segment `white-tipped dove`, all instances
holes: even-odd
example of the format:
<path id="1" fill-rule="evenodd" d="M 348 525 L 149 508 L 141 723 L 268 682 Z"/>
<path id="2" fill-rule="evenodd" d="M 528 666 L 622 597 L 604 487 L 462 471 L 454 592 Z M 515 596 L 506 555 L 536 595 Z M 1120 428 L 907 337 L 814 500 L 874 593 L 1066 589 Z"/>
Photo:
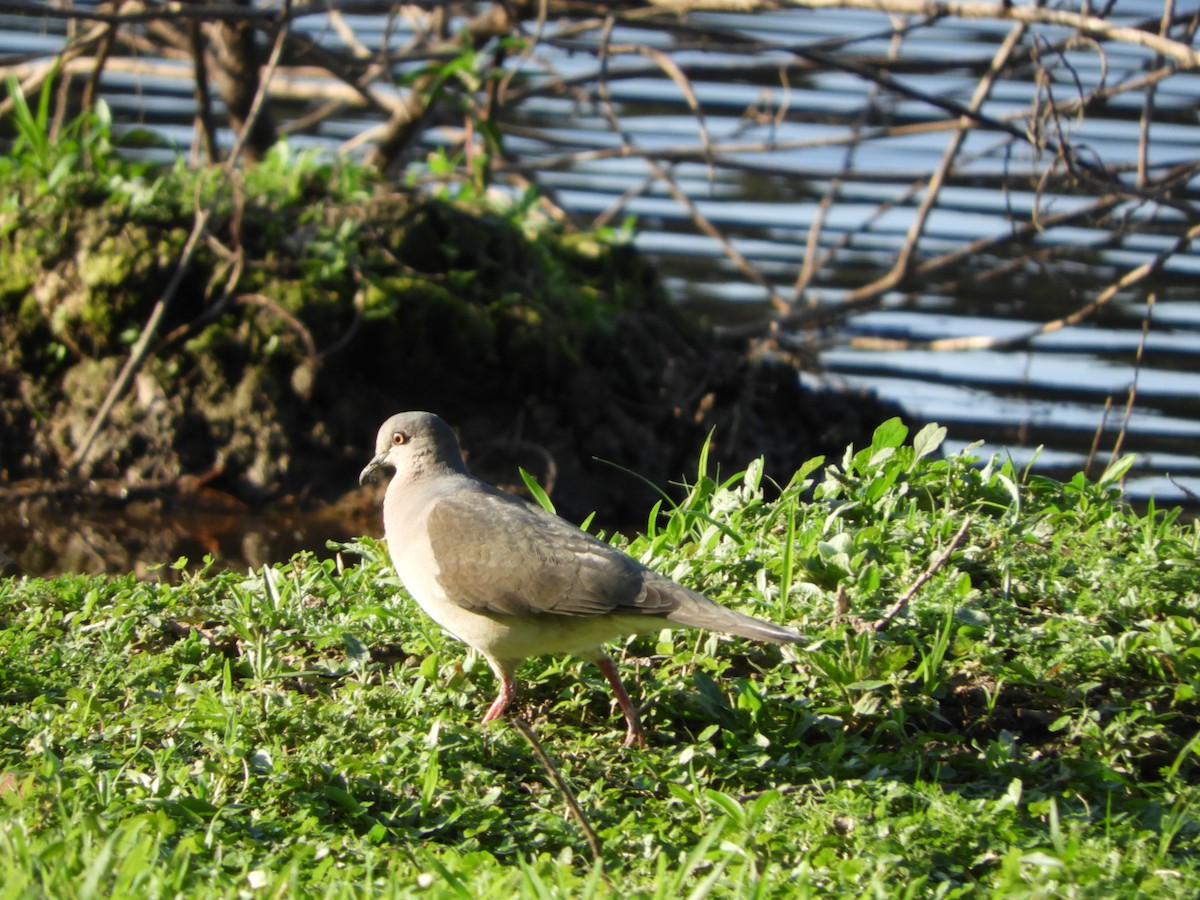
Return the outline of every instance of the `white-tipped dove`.
<path id="1" fill-rule="evenodd" d="M 625 746 L 645 745 L 639 717 L 611 659 L 601 649 L 602 644 L 625 634 L 653 632 L 672 625 L 700 628 L 778 643 L 798 643 L 805 639 L 795 631 L 737 613 L 650 570 L 626 554 L 561 519 L 478 480 L 468 472 L 453 431 L 441 418 L 426 412 L 404 412 L 387 419 L 378 433 L 375 456 L 360 474 L 360 484 L 373 480 L 380 470 L 394 470 L 384 501 L 385 536 L 392 560 L 403 584 L 427 614 L 454 636 L 482 653 L 500 681 L 499 693 L 482 720 L 484 724 L 502 716 L 517 693 L 515 673 L 525 658 L 552 653 L 570 653 L 595 662 L 611 685 L 628 725 Z"/>

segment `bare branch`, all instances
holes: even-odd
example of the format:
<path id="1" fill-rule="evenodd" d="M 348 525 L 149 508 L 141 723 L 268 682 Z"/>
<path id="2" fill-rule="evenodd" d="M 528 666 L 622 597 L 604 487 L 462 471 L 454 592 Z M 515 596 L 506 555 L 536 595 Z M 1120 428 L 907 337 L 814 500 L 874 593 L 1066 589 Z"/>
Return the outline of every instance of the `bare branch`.
<path id="1" fill-rule="evenodd" d="M 1093 300 L 1069 315 L 1053 320 L 1019 335 L 1001 338 L 981 336 L 934 340 L 918 346 L 937 351 L 977 349 L 1012 349 L 1026 345 L 1035 338 L 1084 321 L 1121 292 L 1139 284 L 1160 270 L 1170 258 L 1184 251 L 1200 234 L 1200 223 L 1193 226 L 1175 240 L 1170 247 L 1160 252 L 1151 260 L 1127 272 L 1097 295 Z"/>
<path id="2" fill-rule="evenodd" d="M 670 11 L 721 10 L 747 12 L 777 9 L 781 6 L 815 9 L 861 9 L 893 14 L 945 18 L 1007 20 L 1032 25 L 1055 25 L 1075 29 L 1086 36 L 1102 40 L 1122 42 L 1152 50 L 1188 69 L 1200 68 L 1200 52 L 1181 42 L 1138 28 L 1114 24 L 1100 17 L 1067 10 L 1005 3 L 943 2 L 936 0 L 649 0 L 651 5 Z"/>
<path id="3" fill-rule="evenodd" d="M 146 359 L 152 341 L 191 266 L 195 254 L 208 229 L 217 204 L 215 198 L 212 204 L 198 213 L 173 275 L 153 309 L 130 352 L 130 356 L 93 418 L 82 441 L 69 461 L 68 469 L 73 475 L 86 462 L 98 435 L 105 425 L 112 409 Z M 254 102 L 248 111 L 246 126 L 238 135 L 222 173 L 222 178 L 227 181 L 233 175 L 233 169 L 249 137 L 249 130 L 262 105 L 266 93 L 265 88 L 283 49 L 288 28 L 285 21 L 280 24 L 270 61 Z"/>
<path id="4" fill-rule="evenodd" d="M 872 628 L 877 631 L 882 631 L 901 613 L 916 594 L 948 560 L 965 536 L 972 522 L 972 516 L 967 516 L 947 546 L 931 560 L 926 569 L 917 577 L 913 583 L 880 618 L 872 623 Z"/>
<path id="5" fill-rule="evenodd" d="M 1186 101 L 1168 87 L 1171 78 L 1200 67 L 1200 52 L 1191 46 L 1200 18 L 1168 0 L 1159 14 L 1142 22 L 1110 21 L 1111 4 L 1097 12 L 991 2 L 934 2 L 930 0 L 516 0 L 487 4 L 322 0 L 273 7 L 240 0 L 186 3 L 121 0 L 87 8 L 0 0 L 0 10 L 85 33 L 67 38 L 58 60 L 12 54 L 0 73 L 17 75 L 28 93 L 54 72 L 60 98 L 94 97 L 101 73 L 193 80 L 199 132 L 212 142 L 217 130 L 207 89 L 215 34 L 287 34 L 256 97 L 292 100 L 279 134 L 309 133 L 332 116 L 353 115 L 362 127 L 337 147 L 344 153 L 363 146 L 376 166 L 389 170 L 425 146 L 434 126 L 472 161 L 487 149 L 487 176 L 511 189 L 536 187 L 549 214 L 564 222 L 568 214 L 554 203 L 555 170 L 578 168 L 584 177 L 608 160 L 637 160 L 642 168 L 623 167 L 615 196 L 595 221 L 604 224 L 652 191 L 672 197 L 689 229 L 712 240 L 743 280 L 758 287 L 779 315 L 771 322 L 725 332 L 739 339 L 764 335 L 777 346 L 806 338 L 781 334 L 786 329 L 811 329 L 884 304 L 915 304 L 931 294 L 1097 254 L 1111 285 L 1063 287 L 1080 308 L 1015 339 L 973 337 L 921 344 L 862 338 L 854 346 L 923 346 L 941 350 L 1019 345 L 1046 331 L 1078 322 L 1188 249 L 1200 221 L 1199 162 L 1185 141 L 1158 126 L 1194 127 Z M 712 212 L 684 177 L 692 165 L 751 184 L 767 207 L 778 182 L 797 216 L 761 225 L 716 201 Z M 668 86 L 662 108 L 689 127 L 678 141 L 643 140 L 614 98 L 618 80 L 650 77 Z M 832 38 L 788 29 L 771 34 L 750 13 L 836 9 L 874 11 Z M 963 57 L 938 53 L 908 36 L 939 31 L 947 19 L 988 21 Z M 541 125 L 533 101 L 572 101 L 581 121 L 602 117 L 610 135 Z M 1004 194 L 987 202 L 991 232 L 974 240 L 945 230 L 985 189 Z M 1098 120 L 1120 123 L 1130 141 L 1116 154 L 1088 128 Z M 379 15 L 383 33 L 356 33 L 352 14 Z M 692 16 L 690 12 L 716 9 L 746 12 L 744 18 Z M 880 154 L 910 144 L 920 151 L 879 164 Z M 537 152 L 519 158 L 510 150 L 519 140 L 537 142 Z M 1141 254 L 1133 263 L 1102 255 L 1109 250 Z M 1067 228 L 1089 229 L 1086 247 Z M 450 33 L 455 23 L 467 22 L 466 38 Z M 762 236 L 762 244 L 742 244 L 742 234 Z"/>

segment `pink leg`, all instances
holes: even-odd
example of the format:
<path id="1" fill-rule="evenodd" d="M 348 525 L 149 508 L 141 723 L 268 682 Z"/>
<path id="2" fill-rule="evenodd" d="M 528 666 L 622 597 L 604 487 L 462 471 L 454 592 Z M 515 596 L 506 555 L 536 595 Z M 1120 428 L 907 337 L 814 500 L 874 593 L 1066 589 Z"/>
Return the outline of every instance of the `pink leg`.
<path id="1" fill-rule="evenodd" d="M 500 683 L 499 692 L 480 723 L 486 724 L 503 716 L 518 692 L 517 684 L 508 667 L 498 661 L 488 660 Z"/>
<path id="2" fill-rule="evenodd" d="M 614 663 L 608 655 L 598 654 L 592 659 L 609 682 L 627 722 L 627 734 L 623 746 L 630 747 L 636 745 L 640 747 L 645 747 L 646 743 L 639 716 L 625 688 Z"/>

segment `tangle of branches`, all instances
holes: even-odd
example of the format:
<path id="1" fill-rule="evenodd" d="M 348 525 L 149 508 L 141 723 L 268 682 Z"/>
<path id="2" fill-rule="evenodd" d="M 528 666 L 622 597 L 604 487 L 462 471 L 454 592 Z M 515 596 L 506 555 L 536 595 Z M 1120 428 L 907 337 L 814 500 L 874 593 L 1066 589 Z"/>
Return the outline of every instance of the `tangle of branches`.
<path id="1" fill-rule="evenodd" d="M 189 82 L 197 160 L 219 163 L 234 145 L 249 164 L 285 136 L 311 135 L 384 171 L 399 171 L 437 148 L 462 162 L 465 176 L 520 190 L 535 185 L 544 207 L 570 226 L 604 225 L 633 210 L 698 236 L 771 303 L 773 316 L 731 333 L 777 341 L 861 310 L 986 283 L 1001 274 L 1048 271 L 1052 262 L 1071 259 L 1098 275 L 1097 285 L 1063 286 L 1077 301 L 1073 312 L 1005 343 L 1010 346 L 1089 315 L 1116 296 L 1142 290 L 1190 246 L 1198 231 L 1195 138 L 1170 138 L 1171 128 L 1191 128 L 1196 104 L 1177 83 L 1195 77 L 1197 12 L 1166 0 L 1159 15 L 1140 21 L 1118 15 L 1114 3 L 1076 10 L 1033 4 L 899 0 L 663 0 L 610 3 L 564 0 L 394 3 L 347 0 L 253 4 L 248 0 L 0 2 L 8 27 L 59 37 L 57 52 L 9 54 L 0 66 L 28 94 L 55 78 L 58 123 L 106 94 L 109 78 L 135 79 L 139 85 Z M 785 196 L 808 210 L 793 221 L 746 221 L 715 200 L 729 181 L 751 185 L 764 204 Z M 619 166 L 623 179 L 615 199 L 589 217 L 555 198 L 574 173 L 600 177 Z M 984 204 L 993 225 L 977 233 L 956 228 Z M 930 346 L 987 346 L 995 339 L 980 338 Z M 751 238 L 766 235 L 772 248 L 764 253 Z"/>

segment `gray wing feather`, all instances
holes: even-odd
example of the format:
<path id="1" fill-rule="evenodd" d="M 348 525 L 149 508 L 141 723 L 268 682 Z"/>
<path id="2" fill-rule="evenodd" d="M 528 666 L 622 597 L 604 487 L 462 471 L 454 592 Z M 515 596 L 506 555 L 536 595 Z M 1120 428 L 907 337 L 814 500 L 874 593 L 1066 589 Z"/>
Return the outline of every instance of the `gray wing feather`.
<path id="1" fill-rule="evenodd" d="M 801 643 L 806 639 L 792 629 L 754 618 L 725 607 L 698 593 L 675 583 L 656 573 L 650 572 L 647 577 L 647 593 L 670 595 L 676 606 L 665 615 L 666 619 L 677 624 L 737 635 L 755 640 L 783 643 Z"/>
<path id="2" fill-rule="evenodd" d="M 634 559 L 559 518 L 477 481 L 472 488 L 440 497 L 428 518 L 429 537 L 438 569 L 438 578 L 448 599 L 466 609 L 511 616 L 556 615 L 580 617 L 612 614 L 657 616 L 675 624 L 718 631 L 754 639 L 785 643 L 801 642 L 805 639 L 794 630 L 743 615 L 644 567 Z"/>
<path id="3" fill-rule="evenodd" d="M 535 508 L 514 497 L 482 486 L 480 490 L 458 492 L 439 499 L 428 519 L 429 536 L 439 572 L 438 579 L 450 600 L 467 609 L 517 616 L 544 614 L 571 616 L 589 616 L 616 613 L 640 613 L 665 616 L 679 604 L 665 591 L 646 592 L 644 577 L 649 572 L 629 556 L 583 532 L 566 521 Z"/>

